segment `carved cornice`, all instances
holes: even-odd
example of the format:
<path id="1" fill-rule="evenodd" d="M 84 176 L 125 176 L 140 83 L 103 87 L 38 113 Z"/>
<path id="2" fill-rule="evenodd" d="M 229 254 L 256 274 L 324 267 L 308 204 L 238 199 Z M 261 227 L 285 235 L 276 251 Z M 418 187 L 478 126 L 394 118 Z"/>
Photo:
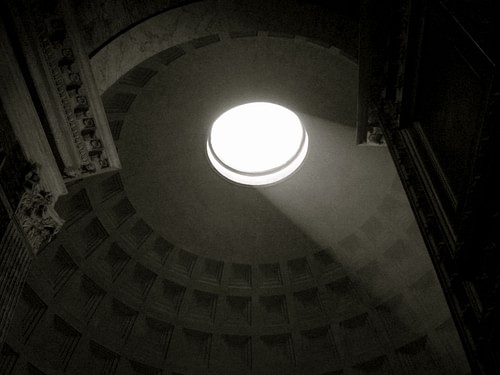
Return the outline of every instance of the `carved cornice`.
<path id="1" fill-rule="evenodd" d="M 95 86 L 94 78 L 90 69 L 88 58 L 82 51 L 80 44 L 78 30 L 74 22 L 69 4 L 65 1 L 45 2 L 33 0 L 27 0 L 11 6 L 11 10 L 17 23 L 16 28 L 37 94 L 42 104 L 48 125 L 45 130 L 48 137 L 52 139 L 53 152 L 58 155 L 60 160 L 59 166 L 61 174 L 66 181 L 120 168 L 119 160 L 103 107 Z"/>

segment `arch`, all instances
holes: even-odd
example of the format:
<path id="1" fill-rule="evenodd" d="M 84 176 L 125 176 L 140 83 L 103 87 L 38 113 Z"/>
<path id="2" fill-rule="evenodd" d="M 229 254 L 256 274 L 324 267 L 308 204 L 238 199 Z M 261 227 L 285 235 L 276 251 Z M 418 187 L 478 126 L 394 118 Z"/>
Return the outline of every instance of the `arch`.
<path id="1" fill-rule="evenodd" d="M 358 48 L 358 28 L 356 20 L 316 6 L 292 1 L 260 1 L 244 2 L 205 0 L 164 12 L 144 21 L 127 31 L 117 36 L 90 58 L 100 95 L 123 75 L 131 69 L 151 57 L 169 48 L 197 39 L 219 33 L 243 32 L 252 32 L 264 30 L 291 35 L 300 35 L 318 42 L 325 46 L 334 46 L 348 56 L 356 59 Z M 296 23 L 298 13 L 303 22 Z"/>

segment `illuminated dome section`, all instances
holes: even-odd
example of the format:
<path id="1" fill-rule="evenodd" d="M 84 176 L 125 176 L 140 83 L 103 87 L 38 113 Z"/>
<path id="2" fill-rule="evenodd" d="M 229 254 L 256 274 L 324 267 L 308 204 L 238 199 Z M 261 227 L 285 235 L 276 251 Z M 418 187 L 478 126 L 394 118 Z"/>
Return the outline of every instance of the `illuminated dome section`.
<path id="1" fill-rule="evenodd" d="M 256 102 L 242 105 L 233 108 L 222 114 L 213 124 L 207 144 L 207 151 L 210 162 L 219 173 L 228 179 L 241 184 L 255 186 L 267 185 L 278 182 L 290 175 L 300 167 L 306 157 L 308 148 L 308 136 L 297 115 L 283 106 L 264 102 Z"/>

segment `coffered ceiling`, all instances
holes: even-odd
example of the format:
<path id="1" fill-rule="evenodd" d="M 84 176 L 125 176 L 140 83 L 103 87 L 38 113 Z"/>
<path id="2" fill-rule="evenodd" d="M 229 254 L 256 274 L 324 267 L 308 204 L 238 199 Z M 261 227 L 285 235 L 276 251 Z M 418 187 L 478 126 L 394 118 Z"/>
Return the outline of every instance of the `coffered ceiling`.
<path id="1" fill-rule="evenodd" d="M 386 148 L 356 146 L 357 64 L 351 52 L 296 32 L 317 29 L 300 23 L 300 14 L 294 14 L 295 26 L 288 17 L 280 32 L 261 28 L 272 21 L 271 14 L 261 15 L 262 7 L 253 10 L 258 28 L 248 20 L 243 30 L 219 31 L 171 45 L 158 52 L 147 52 L 119 76 L 112 80 L 107 66 L 95 75 L 104 77 L 102 97 L 123 167 L 120 172 L 74 183 L 56 207 L 66 220 L 65 229 L 37 258 L 16 314 L 10 337 L 31 367 L 47 374 L 326 374 L 466 374 L 469 370 L 455 328 L 412 213 L 389 154 Z M 210 167 L 204 150 L 211 122 L 227 108 L 250 101 L 268 101 L 287 106 L 298 114 L 310 137 L 310 151 L 303 166 L 287 180 L 277 185 L 258 189 L 238 186 L 223 179 Z M 168 11 L 138 26 L 150 29 L 152 37 L 164 21 Z M 116 64 L 118 57 L 97 55 L 93 62 Z M 174 12 L 211 8 L 214 2 L 200 2 L 199 8 L 179 8 Z M 314 5 L 305 16 L 322 18 L 319 5 Z M 232 11 L 239 14 L 243 6 L 237 2 Z M 119 47 L 110 42 L 107 55 Z M 225 2 L 220 2 L 218 15 L 223 14 Z"/>

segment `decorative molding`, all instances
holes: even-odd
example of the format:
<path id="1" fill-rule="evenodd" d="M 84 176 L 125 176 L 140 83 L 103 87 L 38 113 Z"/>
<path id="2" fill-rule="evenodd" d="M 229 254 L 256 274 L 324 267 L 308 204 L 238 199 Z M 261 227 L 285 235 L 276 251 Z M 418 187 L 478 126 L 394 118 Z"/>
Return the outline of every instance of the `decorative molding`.
<path id="1" fill-rule="evenodd" d="M 130 360 L 129 361 L 130 365 L 134 374 L 141 375 L 161 375 L 163 371 L 161 368 L 157 368 L 138 362 Z"/>
<path id="2" fill-rule="evenodd" d="M 115 173 L 110 176 L 98 184 L 98 188 L 100 193 L 101 198 L 101 202 L 103 202 L 118 194 L 124 190 L 123 183 L 119 173 Z"/>
<path id="3" fill-rule="evenodd" d="M 2 235 L 0 242 L 0 294 L 1 298 L 0 323 L 0 344 L 3 343 L 6 334 L 14 315 L 15 307 L 20 297 L 27 273 L 32 261 L 33 257 L 32 251 L 27 244 L 21 230 L 15 221 L 11 220 L 6 230 Z"/>
<path id="4" fill-rule="evenodd" d="M 113 121 L 109 121 L 109 123 L 113 138 L 116 141 L 118 141 L 120 137 L 121 132 L 124 122 L 124 120 L 111 120 Z"/>
<path id="5" fill-rule="evenodd" d="M 120 358 L 119 354 L 116 353 L 93 341 L 89 341 L 89 361 L 92 365 L 92 369 L 97 373 L 104 375 L 114 375 L 116 372 Z"/>
<path id="6" fill-rule="evenodd" d="M 39 115 L 32 96 L 31 81 L 26 77 L 26 73 L 18 58 L 19 50 L 18 35 L 13 37 L 14 27 L 12 20 L 16 17 L 7 18 L 10 16 L 4 15 L 8 22 L 0 23 L 0 53 L 3 57 L 0 61 L 0 89 L 2 121 L 2 130 L 3 135 L 7 134 L 11 128 L 25 158 L 44 165 L 40 176 L 42 189 L 52 192 L 55 199 L 67 193 L 57 162 L 53 155 L 42 125 L 43 120 Z M 17 151 L 7 142 L 2 145 L 8 159 L 10 155 L 17 156 Z M 8 169 L 6 164 L 9 160 L 4 158 L 1 162 L 4 169 Z M 12 208 L 16 209 L 17 201 Z"/>
<path id="7" fill-rule="evenodd" d="M 13 320 L 13 327 L 16 327 L 16 322 L 21 332 L 22 341 L 26 344 L 33 332 L 40 322 L 46 312 L 48 307 L 40 298 L 32 288 L 26 283 L 23 288 L 21 293 L 21 297 L 15 311 L 18 312 Z"/>
<path id="8" fill-rule="evenodd" d="M 194 330 L 183 328 L 183 333 L 186 353 L 190 353 L 192 354 L 188 357 L 197 362 L 202 366 L 208 368 L 210 363 L 212 346 L 212 335 L 211 333 Z"/>
<path id="9" fill-rule="evenodd" d="M 100 322 L 103 324 L 103 329 L 107 329 L 111 328 L 111 330 L 115 336 L 114 337 L 120 341 L 127 342 L 139 314 L 140 313 L 117 299 L 113 298 L 111 302 L 111 308 L 112 314 L 110 315 L 112 318 L 109 327 L 104 321 Z"/>
<path id="10" fill-rule="evenodd" d="M 6 375 L 10 375 L 12 374 L 19 356 L 19 354 L 14 351 L 9 345 L 5 344 L 1 347 L 0 356 L 0 370 L 2 374 Z"/>
<path id="11" fill-rule="evenodd" d="M 182 249 L 179 249 L 169 268 L 170 271 L 176 274 L 191 278 L 192 271 L 198 258 L 199 257 L 195 255 Z"/>
<path id="12" fill-rule="evenodd" d="M 191 43 L 195 49 L 197 49 L 220 41 L 220 39 L 219 35 L 215 34 L 211 35 L 210 35 L 198 38 L 191 41 Z"/>
<path id="13" fill-rule="evenodd" d="M 297 316 L 299 320 L 318 319 L 318 317 L 323 317 L 325 313 L 321 301 L 317 288 L 312 288 L 304 290 L 293 293 L 295 304 Z"/>
<path id="14" fill-rule="evenodd" d="M 315 253 L 313 256 L 323 274 L 332 273 L 341 269 L 342 266 L 337 257 L 332 249 L 325 249 Z"/>
<path id="15" fill-rule="evenodd" d="M 153 231 L 145 221 L 140 219 L 135 222 L 135 224 L 128 228 L 127 232 L 122 235 L 123 239 L 127 240 L 135 249 L 139 249 L 142 245 L 148 238 L 153 232 Z M 134 208 L 131 206 L 132 210 Z"/>
<path id="16" fill-rule="evenodd" d="M 214 323 L 217 307 L 218 295 L 216 294 L 206 292 L 199 290 L 193 290 L 191 301 L 189 308 L 189 316 L 191 319 Z"/>
<path id="17" fill-rule="evenodd" d="M 117 279 L 132 258 L 115 242 L 112 242 L 109 247 L 109 250 L 98 259 L 97 263 L 111 280 L 113 282 Z"/>
<path id="18" fill-rule="evenodd" d="M 222 335 L 222 339 L 224 350 L 224 361 L 229 361 L 231 365 L 237 368 L 252 368 L 252 336 L 232 335 L 226 334 Z"/>
<path id="19" fill-rule="evenodd" d="M 390 365 L 387 356 L 383 355 L 357 364 L 352 367 L 360 372 L 357 374 L 365 374 L 378 375 L 376 374 L 385 375 L 394 375 L 396 374 Z"/>
<path id="20" fill-rule="evenodd" d="M 220 285 L 224 266 L 224 262 L 215 260 L 208 258 L 204 258 L 201 266 L 201 270 L 198 279 L 201 281 L 217 285 Z"/>
<path id="21" fill-rule="evenodd" d="M 261 282 L 261 287 L 270 287 L 281 286 L 283 285 L 283 281 L 282 277 L 279 263 L 271 263 L 269 264 L 260 264 L 259 267 Z"/>
<path id="22" fill-rule="evenodd" d="M 327 291 L 329 292 L 332 306 L 328 310 L 329 314 L 336 318 L 353 316 L 354 315 L 365 309 L 359 286 L 347 276 L 343 276 L 330 283 L 326 284 Z"/>
<path id="23" fill-rule="evenodd" d="M 44 3 L 32 0 L 25 0 L 10 6 L 25 58 L 48 124 L 46 129 L 47 137 L 52 138 L 52 152 L 60 157 L 59 170 L 66 182 L 120 168 L 120 163 L 100 97 L 96 88 L 88 57 L 84 52 L 79 37 L 79 31 L 73 17 L 69 2 L 64 0 L 54 3 Z"/>
<path id="24" fill-rule="evenodd" d="M 106 209 L 107 216 L 108 216 L 112 224 L 115 228 L 119 227 L 137 212 L 127 197 L 124 197 L 119 201 L 115 203 L 110 207 Z"/>
<path id="25" fill-rule="evenodd" d="M 289 324 L 290 321 L 288 311 L 286 299 L 286 295 L 274 295 L 270 296 L 260 296 L 259 300 L 261 307 L 261 322 L 265 325 L 280 325 Z"/>
<path id="26" fill-rule="evenodd" d="M 94 217 L 86 226 L 82 228 L 81 232 L 78 233 L 78 243 L 82 250 L 82 255 L 86 258 L 90 256 L 109 235 L 103 225 L 98 218 Z"/>
<path id="27" fill-rule="evenodd" d="M 135 99 L 137 95 L 132 93 L 116 92 L 111 92 L 111 93 L 103 95 L 103 102 L 104 108 L 107 113 L 126 113 L 129 109 Z"/>
<path id="28" fill-rule="evenodd" d="M 150 79 L 156 75 L 158 71 L 151 69 L 143 67 L 136 67 L 124 75 L 119 81 L 120 84 L 133 86 L 142 88 L 148 83 Z"/>
<path id="29" fill-rule="evenodd" d="M 161 237 L 157 237 L 153 242 L 148 245 L 141 258 L 142 259 L 147 262 L 154 265 L 158 265 L 158 264 L 163 266 L 174 249 L 174 245 L 167 241 Z"/>
<path id="30" fill-rule="evenodd" d="M 308 263 L 307 258 L 303 257 L 304 258 L 299 258 L 288 261 L 288 269 L 291 283 L 298 283 L 313 279 L 312 273 L 310 267 Z"/>
<path id="31" fill-rule="evenodd" d="M 145 334 L 137 338 L 145 342 L 148 347 L 149 345 L 149 351 L 159 354 L 161 358 L 165 359 L 167 357 L 174 328 L 171 324 L 148 317 L 145 317 L 145 323 L 146 329 L 140 331 Z"/>
<path id="32" fill-rule="evenodd" d="M 332 363 L 338 361 L 339 357 L 339 352 L 329 325 L 301 331 L 300 333 L 302 344 L 302 356 L 305 361 L 305 364 L 310 365 L 310 360 L 313 359 L 313 364 L 324 363 Z"/>
<path id="33" fill-rule="evenodd" d="M 275 335 L 269 335 L 261 336 L 260 338 L 266 353 L 265 357 L 265 364 L 269 366 L 275 366 L 276 362 L 287 363 L 292 366 L 296 366 L 296 362 L 294 346 L 291 334 L 287 333 L 283 334 Z"/>
<path id="34" fill-rule="evenodd" d="M 245 288 L 251 288 L 252 284 L 252 266 L 248 264 L 241 264 L 233 263 L 230 268 L 231 270 L 229 279 L 229 283 L 228 283 L 230 287 Z"/>
<path id="35" fill-rule="evenodd" d="M 125 291 L 131 294 L 135 297 L 143 301 L 147 299 L 149 293 L 153 285 L 157 278 L 157 274 L 151 271 L 139 263 L 136 263 L 134 267 L 131 275 L 128 275 L 128 279 L 126 281 L 122 286 Z"/>
<path id="36" fill-rule="evenodd" d="M 97 310 L 101 302 L 106 294 L 106 291 L 101 288 L 86 275 L 82 275 L 81 278 L 80 293 L 80 297 L 81 305 L 78 312 L 86 323 L 90 322 L 90 321 Z"/>
<path id="37" fill-rule="evenodd" d="M 227 317 L 224 323 L 231 325 L 241 324 L 246 325 L 252 325 L 252 301 L 251 297 L 235 296 L 226 296 L 227 313 Z"/>
<path id="38" fill-rule="evenodd" d="M 186 53 L 184 49 L 183 49 L 179 46 L 175 46 L 170 48 L 169 48 L 162 52 L 158 54 L 155 58 L 159 60 L 162 64 L 167 65 L 168 65 L 179 58 L 185 55 Z"/>
<path id="39" fill-rule="evenodd" d="M 59 292 L 68 281 L 78 268 L 78 267 L 74 261 L 62 245 L 60 245 L 51 263 L 51 267 L 50 268 L 53 274 L 52 278 L 53 292 L 56 296 Z"/>
<path id="40" fill-rule="evenodd" d="M 52 345 L 51 345 L 49 350 L 53 352 L 53 358 L 50 362 L 52 368 L 65 372 L 82 336 L 80 332 L 79 332 L 67 322 L 57 315 L 53 315 L 53 320 L 47 332 L 48 340 Z"/>
<path id="41" fill-rule="evenodd" d="M 160 311 L 169 313 L 173 315 L 177 315 L 182 305 L 186 289 L 185 287 L 174 282 L 164 279 L 159 288 L 160 289 L 158 295 L 153 299 L 154 303 L 154 307 L 158 308 Z"/>
<path id="42" fill-rule="evenodd" d="M 372 322 L 367 313 L 364 313 L 340 322 L 339 324 L 341 328 L 345 347 L 349 352 L 356 356 L 366 356 L 376 354 L 382 344 L 382 342 Z"/>
<path id="43" fill-rule="evenodd" d="M 54 199 L 51 193 L 43 190 L 39 184 L 40 180 L 39 173 L 40 166 L 36 164 L 32 164 L 32 170 L 25 176 L 25 185 L 26 191 L 21 198 L 15 213 L 15 217 L 21 226 L 32 249 L 35 254 L 44 246 L 50 242 L 61 229 L 64 222 L 53 208 L 54 203 Z"/>
<path id="44" fill-rule="evenodd" d="M 68 196 L 64 196 L 61 200 L 64 201 L 64 204 L 59 205 L 62 217 L 64 217 L 67 222 L 68 226 L 73 224 L 86 215 L 92 211 L 92 206 L 89 199 L 88 194 L 85 188 L 84 188 L 74 194 Z"/>

